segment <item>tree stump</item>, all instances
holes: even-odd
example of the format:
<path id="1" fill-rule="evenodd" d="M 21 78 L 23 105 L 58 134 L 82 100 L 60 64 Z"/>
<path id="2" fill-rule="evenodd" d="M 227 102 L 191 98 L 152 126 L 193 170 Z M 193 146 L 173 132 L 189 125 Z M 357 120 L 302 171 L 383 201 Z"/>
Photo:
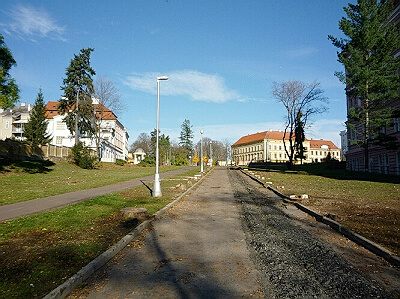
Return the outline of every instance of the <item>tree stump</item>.
<path id="1" fill-rule="evenodd" d="M 140 208 L 128 207 L 120 210 L 121 215 L 125 218 L 129 218 L 138 219 L 139 221 L 143 221 L 147 219 L 149 217 L 147 209 L 143 208 Z"/>

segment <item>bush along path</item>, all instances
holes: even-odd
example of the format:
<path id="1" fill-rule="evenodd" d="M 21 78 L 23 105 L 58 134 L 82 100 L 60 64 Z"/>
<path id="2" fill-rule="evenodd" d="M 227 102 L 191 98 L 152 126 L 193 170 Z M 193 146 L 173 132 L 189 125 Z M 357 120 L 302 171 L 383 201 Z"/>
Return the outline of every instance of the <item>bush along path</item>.
<path id="1" fill-rule="evenodd" d="M 269 298 L 395 298 L 370 281 L 354 268 L 326 244 L 316 239 L 306 230 L 296 225 L 282 210 L 279 201 L 271 191 L 271 198 L 266 198 L 265 194 L 248 184 L 240 173 L 236 171 L 230 171 L 230 177 L 231 183 L 235 191 L 235 196 L 241 204 L 242 214 L 242 223 L 247 235 L 247 240 L 254 260 L 261 274 L 264 295 Z"/>

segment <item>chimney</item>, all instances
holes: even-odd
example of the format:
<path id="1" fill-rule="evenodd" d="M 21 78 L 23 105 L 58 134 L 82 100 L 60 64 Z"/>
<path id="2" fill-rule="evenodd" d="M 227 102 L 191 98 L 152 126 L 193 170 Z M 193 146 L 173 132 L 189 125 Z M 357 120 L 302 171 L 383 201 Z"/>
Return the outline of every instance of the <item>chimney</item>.
<path id="1" fill-rule="evenodd" d="M 21 102 L 21 107 L 25 107 L 26 105 L 26 103 L 25 102 Z"/>

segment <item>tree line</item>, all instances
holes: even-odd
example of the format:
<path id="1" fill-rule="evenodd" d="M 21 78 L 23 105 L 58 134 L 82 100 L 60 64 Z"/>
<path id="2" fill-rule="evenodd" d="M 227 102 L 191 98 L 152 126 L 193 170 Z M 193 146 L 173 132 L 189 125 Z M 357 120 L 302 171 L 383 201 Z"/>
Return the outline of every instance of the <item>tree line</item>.
<path id="1" fill-rule="evenodd" d="M 189 120 L 185 119 L 181 126 L 181 130 L 178 142 L 171 141 L 169 136 L 159 133 L 159 157 L 161 165 L 194 165 L 199 164 L 201 158 L 200 141 L 195 144 L 193 140 L 194 136 L 192 126 Z M 228 140 L 223 142 L 212 140 L 207 137 L 203 137 L 203 161 L 206 162 L 213 159 L 214 163 L 218 161 L 225 161 L 230 158 L 230 144 Z M 140 148 L 146 153 L 146 158 L 142 161 L 142 165 L 155 165 L 156 139 L 156 128 L 149 134 L 144 132 L 138 135 L 137 139 L 131 144 L 129 151 L 133 153 Z"/>

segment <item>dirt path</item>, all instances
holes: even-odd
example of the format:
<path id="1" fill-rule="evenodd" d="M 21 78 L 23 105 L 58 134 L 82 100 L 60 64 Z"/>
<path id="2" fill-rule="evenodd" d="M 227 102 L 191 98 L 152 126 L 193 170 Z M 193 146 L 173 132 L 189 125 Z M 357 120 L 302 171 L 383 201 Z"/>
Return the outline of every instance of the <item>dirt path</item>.
<path id="1" fill-rule="evenodd" d="M 113 263 L 90 280 L 87 287 L 71 294 L 71 298 L 236 298 L 263 297 L 259 286 L 256 268 L 250 259 L 244 232 L 242 231 L 239 212 L 227 175 L 227 170 L 223 168 L 217 168 L 190 196 L 169 210 L 163 218 L 154 222 L 153 226 L 143 238 L 130 244 Z"/>

